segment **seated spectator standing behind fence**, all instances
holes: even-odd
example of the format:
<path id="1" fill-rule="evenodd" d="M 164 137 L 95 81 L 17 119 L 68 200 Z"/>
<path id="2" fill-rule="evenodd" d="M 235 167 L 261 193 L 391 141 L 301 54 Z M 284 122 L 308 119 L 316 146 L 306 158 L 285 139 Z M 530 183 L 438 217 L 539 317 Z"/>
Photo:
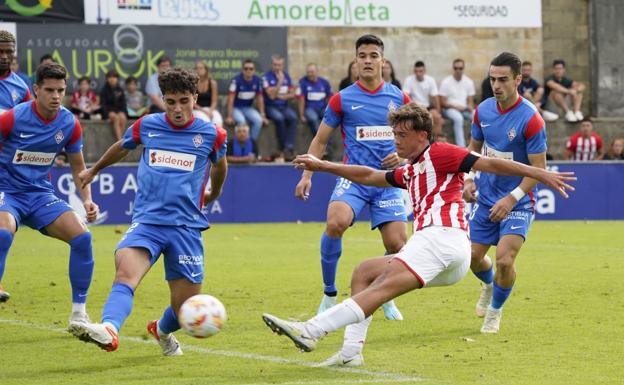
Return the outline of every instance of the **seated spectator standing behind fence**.
<path id="1" fill-rule="evenodd" d="M 566 143 L 566 153 L 565 155 L 567 160 L 584 161 L 598 160 L 602 158 L 603 154 L 603 142 L 601 136 L 594 132 L 592 123 L 589 119 L 585 119 L 581 122 L 579 131 L 571 136 Z"/>
<path id="2" fill-rule="evenodd" d="M 223 126 L 223 120 L 221 115 L 217 109 L 218 93 L 218 85 L 216 80 L 211 77 L 209 67 L 205 61 L 197 61 L 196 63 L 195 70 L 199 78 L 198 85 L 198 95 L 197 102 L 194 107 L 194 116 L 213 123 L 219 126 Z"/>
<path id="3" fill-rule="evenodd" d="M 404 82 L 403 87 L 403 91 L 408 94 L 412 101 L 425 108 L 430 112 L 433 122 L 433 137 L 437 140 L 438 136 L 442 135 L 442 129 L 443 121 L 441 112 L 438 88 L 434 78 L 426 74 L 425 62 L 421 61 L 417 61 L 414 65 L 414 74 L 407 77 Z"/>
<path id="4" fill-rule="evenodd" d="M 78 89 L 73 92 L 71 100 L 71 111 L 80 119 L 97 119 L 101 118 L 100 113 L 100 104 L 99 99 L 95 92 L 91 88 L 91 78 L 84 76 L 78 80 Z"/>
<path id="5" fill-rule="evenodd" d="M 392 65 L 391 61 L 386 59 L 384 62 L 382 69 L 382 74 L 383 80 L 387 83 L 389 83 L 394 85 L 400 89 L 402 89 L 402 87 L 400 81 L 396 79 L 396 77 L 393 65 Z"/>
<path id="6" fill-rule="evenodd" d="M 543 109 L 542 106 L 544 93 L 544 89 L 532 76 L 532 63 L 528 61 L 524 61 L 522 64 L 522 80 L 518 87 L 519 94 L 526 99 L 531 102 L 537 107 L 545 121 L 551 122 L 557 120 L 560 116 L 552 112 Z"/>
<path id="7" fill-rule="evenodd" d="M 339 86 L 339 90 L 341 90 L 349 86 L 358 80 L 358 70 L 355 59 L 349 64 L 348 69 L 347 76 L 340 81 Z"/>
<path id="8" fill-rule="evenodd" d="M 278 55 L 272 55 L 272 69 L 266 72 L 263 79 L 263 84 L 267 117 L 275 124 L 279 150 L 283 153 L 285 160 L 290 161 L 294 159 L 295 155 L 294 149 L 297 125 L 298 120 L 296 112 L 288 105 L 288 101 L 294 98 L 294 87 L 291 79 L 289 75 L 284 69 L 284 58 Z"/>
<path id="9" fill-rule="evenodd" d="M 264 98 L 262 92 L 262 80 L 254 74 L 256 69 L 255 64 L 252 60 L 247 59 L 243 63 L 242 72 L 232 79 L 228 90 L 226 122 L 228 125 L 237 124 L 248 124 L 251 128 L 250 133 L 253 140 L 257 140 L 260 134 L 263 123 L 267 123 L 265 112 Z M 257 110 L 252 106 L 255 99 L 257 104 Z"/>
<path id="10" fill-rule="evenodd" d="M 138 118 L 142 116 L 147 112 L 147 108 L 145 105 L 145 99 L 143 94 L 138 88 L 138 81 L 134 76 L 129 76 L 125 81 L 126 90 L 125 95 L 127 106 L 127 114 L 129 118 Z"/>
<path id="11" fill-rule="evenodd" d="M 545 92 L 543 106 L 545 109 L 547 103 L 551 100 L 562 109 L 565 115 L 565 119 L 570 122 L 582 121 L 584 117 L 581 111 L 583 92 L 585 88 L 584 84 L 565 77 L 566 68 L 565 61 L 561 59 L 553 60 L 552 74 L 545 79 Z M 567 100 L 568 96 L 573 107 L 570 108 Z"/>
<path id="12" fill-rule="evenodd" d="M 443 116 L 452 121 L 456 144 L 461 147 L 466 147 L 463 126 L 464 119 L 471 122 L 474 109 L 474 99 L 475 91 L 474 82 L 467 76 L 463 74 L 465 67 L 465 63 L 462 58 L 453 60 L 453 74 L 447 77 L 442 81 L 439 92 L 443 109 Z"/>
<path id="13" fill-rule="evenodd" d="M 33 93 L 32 89 L 32 85 L 30 79 L 27 74 L 19 70 L 19 63 L 18 59 L 15 55 L 12 60 L 10 65 L 11 71 L 21 78 L 28 87 L 31 94 Z"/>
<path id="14" fill-rule="evenodd" d="M 614 138 L 611 142 L 606 154 L 604 155 L 603 160 L 624 160 L 624 138 Z"/>
<path id="15" fill-rule="evenodd" d="M 159 73 L 171 68 L 172 62 L 170 58 L 166 55 L 160 57 L 156 62 L 158 70 L 149 77 L 146 83 L 145 92 L 148 98 L 149 113 L 165 112 L 165 107 L 163 99 L 163 95 L 158 84 L 158 77 Z"/>
<path id="16" fill-rule="evenodd" d="M 109 121 L 114 133 L 116 140 L 121 140 L 122 136 L 126 129 L 127 119 L 127 106 L 124 91 L 119 84 L 119 75 L 116 70 L 109 70 L 106 74 L 106 82 L 103 87 L 100 94 L 102 116 Z"/>
<path id="17" fill-rule="evenodd" d="M 325 78 L 318 76 L 318 69 L 316 64 L 310 62 L 306 69 L 306 75 L 300 79 L 296 92 L 298 100 L 298 107 L 299 117 L 302 122 L 306 122 L 310 128 L 313 135 L 315 136 L 322 118 L 329 99 L 333 94 L 330 83 Z"/>
<path id="18" fill-rule="evenodd" d="M 234 137 L 232 140 L 228 140 L 227 147 L 227 159 L 228 163 L 254 163 L 257 159 L 257 147 L 255 141 L 250 136 L 250 130 L 248 125 L 244 123 L 237 125 L 234 130 Z"/>

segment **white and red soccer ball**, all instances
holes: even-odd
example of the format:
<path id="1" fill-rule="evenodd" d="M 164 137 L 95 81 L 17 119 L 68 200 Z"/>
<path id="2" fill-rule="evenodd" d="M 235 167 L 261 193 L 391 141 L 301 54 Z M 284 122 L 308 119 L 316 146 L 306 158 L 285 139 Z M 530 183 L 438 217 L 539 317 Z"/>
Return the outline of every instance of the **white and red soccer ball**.
<path id="1" fill-rule="evenodd" d="M 218 333 L 222 328 L 227 319 L 226 311 L 224 306 L 219 300 L 212 296 L 205 294 L 198 294 L 187 299 L 180 308 L 179 315 L 179 322 L 184 331 L 191 336 L 198 338 L 203 338 L 211 336 Z"/>

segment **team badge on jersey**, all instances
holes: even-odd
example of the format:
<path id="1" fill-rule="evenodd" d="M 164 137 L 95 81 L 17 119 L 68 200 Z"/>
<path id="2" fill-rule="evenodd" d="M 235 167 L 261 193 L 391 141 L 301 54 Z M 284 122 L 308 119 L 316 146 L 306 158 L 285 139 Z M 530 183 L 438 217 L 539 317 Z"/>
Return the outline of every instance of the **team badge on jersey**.
<path id="1" fill-rule="evenodd" d="M 397 106 L 391 99 L 388 105 L 388 110 L 389 112 L 393 112 L 397 110 Z"/>
<path id="2" fill-rule="evenodd" d="M 510 142 L 513 141 L 516 136 L 516 132 L 515 127 L 512 127 L 510 131 L 508 131 L 507 135 Z"/>
<path id="3" fill-rule="evenodd" d="M 5 203 L 4 198 L 5 194 L 4 192 L 0 192 L 0 206 L 3 206 Z"/>
<path id="4" fill-rule="evenodd" d="M 14 102 L 18 100 L 19 96 L 19 95 L 15 89 L 12 89 L 11 94 L 11 96 Z"/>
<path id="5" fill-rule="evenodd" d="M 55 136 L 55 139 L 58 145 L 64 138 L 64 136 L 62 132 L 62 131 L 59 130 Z"/>
<path id="6" fill-rule="evenodd" d="M 203 136 L 202 138 L 201 134 L 197 134 L 197 135 L 193 137 L 193 142 L 196 148 L 200 146 L 203 142 Z"/>

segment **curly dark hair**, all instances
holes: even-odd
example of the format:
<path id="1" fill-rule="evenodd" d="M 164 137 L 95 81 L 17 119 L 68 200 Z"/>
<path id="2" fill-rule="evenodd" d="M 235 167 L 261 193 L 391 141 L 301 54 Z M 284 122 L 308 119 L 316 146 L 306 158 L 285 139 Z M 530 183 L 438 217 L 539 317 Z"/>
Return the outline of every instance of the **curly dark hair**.
<path id="1" fill-rule="evenodd" d="M 11 32 L 4 30 L 0 30 L 0 42 L 9 42 L 16 43 L 16 41 L 15 37 Z"/>
<path id="2" fill-rule="evenodd" d="M 198 80 L 198 75 L 194 72 L 178 67 L 176 67 L 159 73 L 158 80 L 158 84 L 163 95 L 169 93 L 183 93 L 188 92 L 192 94 L 197 94 Z"/>
<path id="3" fill-rule="evenodd" d="M 58 79 L 67 81 L 67 72 L 65 68 L 61 65 L 57 63 L 52 63 L 48 64 L 41 65 L 37 68 L 36 75 L 36 85 L 42 85 L 45 79 Z"/>
<path id="4" fill-rule="evenodd" d="M 402 106 L 396 110 L 389 113 L 388 120 L 390 126 L 395 127 L 404 122 L 408 124 L 414 131 L 426 131 L 429 139 L 431 139 L 432 133 L 432 119 L 429 111 L 425 108 L 420 106 L 414 102 L 411 102 Z"/>

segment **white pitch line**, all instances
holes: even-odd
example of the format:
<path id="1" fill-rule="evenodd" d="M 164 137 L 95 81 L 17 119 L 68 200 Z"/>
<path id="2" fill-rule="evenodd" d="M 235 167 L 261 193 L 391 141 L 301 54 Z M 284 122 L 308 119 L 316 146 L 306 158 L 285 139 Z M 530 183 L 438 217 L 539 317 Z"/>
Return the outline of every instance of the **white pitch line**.
<path id="1" fill-rule="evenodd" d="M 322 381 L 318 380 L 314 381 L 297 381 L 293 382 L 271 383 L 257 383 L 239 384 L 242 385 L 316 385 L 335 384 L 337 379 L 333 379 L 331 380 L 326 380 Z M 412 382 L 412 380 L 406 379 L 402 379 L 396 380 L 385 378 L 379 378 L 377 379 L 371 379 L 349 380 L 348 379 L 346 383 L 350 385 L 353 384 L 364 384 L 387 383 L 403 383 Z"/>
<path id="2" fill-rule="evenodd" d="M 184 350 L 199 353 L 239 358 L 252 360 L 295 365 L 314 368 L 317 363 L 308 361 L 288 359 L 274 356 L 206 348 L 188 344 L 183 344 Z M 390 372 L 372 371 L 363 369 L 338 367 L 326 367 L 317 369 L 322 369 L 368 376 L 383 377 L 379 379 L 359 380 L 347 380 L 351 383 L 363 383 L 392 382 L 396 383 L 403 382 L 420 382 L 426 380 L 422 377 L 406 376 Z M 4 319 L 0 319 L 0 323 L 24 327 L 61 333 L 67 333 L 66 329 L 53 327 L 20 320 Z M 135 337 L 120 337 L 120 341 L 128 341 L 142 344 L 157 345 L 157 342 L 153 340 L 146 340 Z M 315 382 L 291 382 L 276 384 L 272 385 L 308 385 L 325 384 L 322 382 L 317 381 Z M 245 384 L 248 385 L 266 385 L 264 384 Z"/>

